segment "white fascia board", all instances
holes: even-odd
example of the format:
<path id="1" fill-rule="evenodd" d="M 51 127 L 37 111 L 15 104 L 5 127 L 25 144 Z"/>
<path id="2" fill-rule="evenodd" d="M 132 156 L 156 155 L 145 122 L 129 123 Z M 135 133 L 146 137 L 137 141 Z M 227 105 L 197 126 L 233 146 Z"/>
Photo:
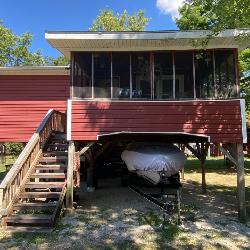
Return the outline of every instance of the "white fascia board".
<path id="1" fill-rule="evenodd" d="M 65 40 L 63 39 L 70 40 L 93 40 L 97 39 L 106 40 L 151 40 L 174 39 L 198 39 L 205 38 L 209 35 L 212 34 L 211 31 L 167 31 L 165 32 L 115 32 L 111 33 L 101 32 L 54 32 L 56 33 L 51 32 L 45 33 L 45 38 L 48 40 Z M 215 36 L 220 38 L 235 37 L 244 34 L 250 35 L 250 29 L 232 29 L 230 30 L 225 30 L 220 32 Z"/>
<path id="2" fill-rule="evenodd" d="M 67 141 L 71 141 L 72 135 L 72 100 L 68 99 L 67 104 Z"/>
<path id="3" fill-rule="evenodd" d="M 245 99 L 240 99 L 240 105 L 241 113 L 242 127 L 242 131 L 243 143 L 247 143 L 247 127 L 246 112 L 245 103 Z"/>

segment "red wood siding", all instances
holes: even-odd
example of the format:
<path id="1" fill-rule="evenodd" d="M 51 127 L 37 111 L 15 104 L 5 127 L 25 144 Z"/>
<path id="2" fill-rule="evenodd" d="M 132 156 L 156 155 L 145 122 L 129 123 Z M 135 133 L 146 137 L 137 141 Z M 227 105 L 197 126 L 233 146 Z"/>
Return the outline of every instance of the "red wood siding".
<path id="1" fill-rule="evenodd" d="M 103 134 L 107 133 L 124 131 L 141 132 L 187 132 L 197 134 L 209 135 L 212 142 L 242 142 L 242 128 L 240 100 L 229 100 L 227 101 L 205 101 L 167 102 L 133 102 L 77 101 L 72 101 L 72 140 L 96 140 L 98 134 Z"/>
<path id="2" fill-rule="evenodd" d="M 28 76 L 26 75 L 12 76 L 8 76 L 0 75 L 0 100 L 6 100 L 10 101 L 15 100 L 54 100 L 52 101 L 59 100 L 66 100 L 69 96 L 69 76 L 49 75 L 51 76 L 41 75 Z"/>
<path id="3" fill-rule="evenodd" d="M 0 142 L 27 142 L 38 126 L 44 116 L 50 108 L 65 112 L 67 99 L 69 98 L 69 76 L 39 76 L 0 76 Z"/>

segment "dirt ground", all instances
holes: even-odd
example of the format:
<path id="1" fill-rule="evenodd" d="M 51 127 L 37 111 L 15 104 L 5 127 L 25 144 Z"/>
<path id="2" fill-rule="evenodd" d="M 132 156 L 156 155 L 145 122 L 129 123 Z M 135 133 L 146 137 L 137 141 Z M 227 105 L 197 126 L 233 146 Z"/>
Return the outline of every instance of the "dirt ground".
<path id="1" fill-rule="evenodd" d="M 99 189 L 92 193 L 86 193 L 83 188 L 80 194 L 80 206 L 75 210 L 73 214 L 62 215 L 54 231 L 48 234 L 42 233 L 27 234 L 22 232 L 13 234 L 8 233 L 2 230 L 0 234 L 0 249 L 137 249 L 231 249 L 250 249 L 250 223 L 246 224 L 240 223 L 237 218 L 235 196 L 230 193 L 215 191 L 212 186 L 208 183 L 208 192 L 205 196 L 201 194 L 201 188 L 199 183 L 194 181 L 190 182 L 189 178 L 193 178 L 191 173 L 187 173 L 182 192 L 182 225 L 178 226 L 173 222 L 167 223 L 164 229 L 161 228 L 162 219 L 160 210 L 149 202 L 143 199 L 131 190 L 120 185 L 120 179 L 106 179 L 99 182 Z"/>

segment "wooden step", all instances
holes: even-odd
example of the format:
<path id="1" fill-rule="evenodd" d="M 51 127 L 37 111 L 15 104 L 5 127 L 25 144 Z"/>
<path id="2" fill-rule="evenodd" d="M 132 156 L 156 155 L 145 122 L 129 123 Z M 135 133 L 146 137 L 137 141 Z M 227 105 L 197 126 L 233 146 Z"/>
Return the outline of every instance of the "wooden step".
<path id="1" fill-rule="evenodd" d="M 51 143 L 47 144 L 47 147 L 55 147 L 55 146 L 63 148 L 68 148 L 68 144 L 67 143 L 63 143 L 55 142 L 53 143 Z"/>
<path id="2" fill-rule="evenodd" d="M 52 217 L 53 219 L 52 215 L 39 215 L 21 214 L 23 215 L 15 214 L 10 215 L 12 216 L 6 218 L 7 225 L 8 223 L 15 224 L 33 224 L 37 225 L 37 224 L 41 225 L 42 224 L 50 226 L 54 225 L 53 224 Z"/>
<path id="3" fill-rule="evenodd" d="M 34 198 L 49 198 L 47 199 L 59 198 L 61 192 L 24 192 L 19 195 L 19 198 L 25 199 Z"/>
<path id="4" fill-rule="evenodd" d="M 41 170 L 43 171 L 56 170 L 54 171 L 59 170 L 67 170 L 67 165 L 37 165 L 35 169 L 36 170 Z"/>
<path id="5" fill-rule="evenodd" d="M 58 133 L 51 136 L 53 137 L 51 138 L 52 140 L 55 139 L 67 140 L 67 135 L 63 133 L 62 134 Z"/>
<path id="6" fill-rule="evenodd" d="M 64 179 L 66 178 L 66 174 L 64 173 L 34 173 L 28 178 L 42 178 L 47 179 L 51 178 L 56 179 Z"/>
<path id="7" fill-rule="evenodd" d="M 48 210 L 55 209 L 57 205 L 57 202 L 48 202 L 46 203 L 18 203 L 14 204 L 13 209 L 16 210 L 20 211 L 33 210 Z"/>
<path id="8" fill-rule="evenodd" d="M 56 157 L 43 157 L 40 161 L 40 163 L 52 163 L 63 162 L 67 162 L 68 160 L 69 159 L 65 156 L 60 156 Z"/>
<path id="9" fill-rule="evenodd" d="M 65 182 L 29 182 L 25 184 L 25 188 L 41 188 L 39 189 L 44 188 L 63 188 L 63 187 L 65 184 Z"/>
<path id="10" fill-rule="evenodd" d="M 39 226 L 6 226 L 8 227 L 4 230 L 11 233 L 23 232 L 22 233 L 24 232 L 29 233 L 51 233 L 53 231 L 53 227 L 49 226 L 51 227 Z"/>
<path id="11" fill-rule="evenodd" d="M 64 151 L 46 151 L 48 152 L 44 152 L 43 155 L 45 157 L 50 156 L 48 157 L 57 156 L 67 156 L 68 154 L 68 152 Z"/>

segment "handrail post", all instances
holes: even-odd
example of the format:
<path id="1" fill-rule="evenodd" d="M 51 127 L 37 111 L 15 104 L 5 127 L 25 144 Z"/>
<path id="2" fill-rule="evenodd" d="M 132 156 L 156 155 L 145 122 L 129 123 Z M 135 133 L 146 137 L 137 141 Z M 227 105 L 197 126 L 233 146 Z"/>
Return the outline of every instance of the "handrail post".
<path id="1" fill-rule="evenodd" d="M 70 210 L 73 208 L 73 168 L 74 160 L 75 146 L 73 141 L 69 141 L 68 154 L 68 160 L 67 177 L 67 184 L 66 201 L 66 207 L 69 211 Z"/>
<path id="2" fill-rule="evenodd" d="M 3 189 L 0 189 L 0 211 L 1 211 L 2 211 L 3 207 L 3 200 L 4 198 L 3 193 Z M 1 212 L 0 212 L 0 219 L 1 217 Z"/>

